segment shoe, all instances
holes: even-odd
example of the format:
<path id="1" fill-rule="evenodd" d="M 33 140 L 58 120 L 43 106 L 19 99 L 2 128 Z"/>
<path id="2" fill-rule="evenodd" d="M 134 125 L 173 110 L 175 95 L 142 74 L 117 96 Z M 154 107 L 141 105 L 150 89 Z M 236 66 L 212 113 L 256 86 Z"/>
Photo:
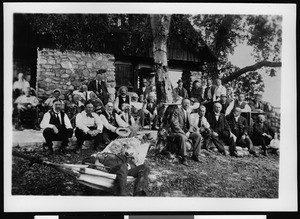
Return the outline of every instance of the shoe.
<path id="1" fill-rule="evenodd" d="M 169 159 L 174 159 L 175 157 L 171 152 L 167 151 L 166 153 L 166 157 Z"/>
<path id="2" fill-rule="evenodd" d="M 181 163 L 185 166 L 189 166 L 189 163 L 188 165 L 186 157 L 183 157 L 181 162 L 183 162 Z"/>
<path id="3" fill-rule="evenodd" d="M 191 159 L 197 162 L 201 162 L 199 156 L 194 155 L 190 158 L 193 158 Z"/>
<path id="4" fill-rule="evenodd" d="M 24 129 L 22 126 L 18 126 L 17 128 L 16 126 L 16 130 L 21 131 L 25 130 Z"/>
<path id="5" fill-rule="evenodd" d="M 234 152 L 230 154 L 230 156 L 239 157 L 238 153 L 235 151 Z"/>
<path id="6" fill-rule="evenodd" d="M 268 157 L 268 154 L 266 150 L 265 151 L 264 150 L 262 154 L 267 157 Z"/>

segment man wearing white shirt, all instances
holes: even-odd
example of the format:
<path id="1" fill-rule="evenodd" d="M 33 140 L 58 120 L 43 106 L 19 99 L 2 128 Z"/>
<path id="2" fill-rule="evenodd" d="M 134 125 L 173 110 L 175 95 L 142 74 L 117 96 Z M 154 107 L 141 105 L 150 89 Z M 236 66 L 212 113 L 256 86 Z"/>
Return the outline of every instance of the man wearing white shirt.
<path id="1" fill-rule="evenodd" d="M 19 74 L 18 72 L 18 80 L 14 82 L 13 86 L 13 90 L 15 94 L 14 96 L 15 98 L 19 96 L 23 93 L 24 93 L 26 89 L 30 87 L 30 86 L 29 82 L 25 80 L 24 75 L 24 74 L 20 72 Z"/>
<path id="2" fill-rule="evenodd" d="M 116 112 L 113 108 L 113 104 L 112 102 L 108 102 L 105 107 L 105 110 L 100 114 L 100 118 L 103 124 L 103 141 L 105 146 L 109 144 L 110 142 L 118 137 L 118 135 L 116 132 L 117 128 L 120 127 L 128 127 L 128 124 L 125 123 Z"/>
<path id="3" fill-rule="evenodd" d="M 245 95 L 244 93 L 240 93 L 238 96 L 238 99 L 231 102 L 227 108 L 225 114 L 226 116 L 232 113 L 234 108 L 238 107 L 240 108 L 242 113 L 247 112 L 251 112 L 251 109 L 247 102 L 245 100 Z"/>
<path id="4" fill-rule="evenodd" d="M 217 84 L 215 88 L 214 89 L 213 100 L 214 102 L 220 100 L 220 98 L 222 94 L 225 95 L 226 95 L 227 91 L 225 87 L 222 84 L 222 83 L 221 79 L 216 79 L 216 84 Z"/>
<path id="5" fill-rule="evenodd" d="M 68 117 L 65 113 L 61 111 L 61 107 L 62 103 L 61 100 L 54 100 L 52 109 L 46 113 L 45 113 L 41 123 L 40 126 L 43 130 L 43 135 L 45 139 L 46 143 L 45 142 L 44 146 L 47 146 L 49 150 L 48 155 L 52 154 L 53 150 L 52 145 L 53 145 L 52 141 L 57 140 L 58 142 L 58 140 L 62 141 L 62 142 L 60 150 L 63 154 L 64 153 L 67 145 L 68 145 L 69 140 L 68 138 L 72 137 L 73 133 L 73 128 Z"/>
<path id="6" fill-rule="evenodd" d="M 76 126 L 75 135 L 77 139 L 77 145 L 74 152 L 78 154 L 81 150 L 83 142 L 86 140 L 90 140 L 94 139 L 94 149 L 97 150 L 99 146 L 102 136 L 103 123 L 102 122 L 98 114 L 95 113 L 93 104 L 89 101 L 88 100 L 85 104 L 85 110 L 80 113 L 77 114 L 76 119 Z"/>

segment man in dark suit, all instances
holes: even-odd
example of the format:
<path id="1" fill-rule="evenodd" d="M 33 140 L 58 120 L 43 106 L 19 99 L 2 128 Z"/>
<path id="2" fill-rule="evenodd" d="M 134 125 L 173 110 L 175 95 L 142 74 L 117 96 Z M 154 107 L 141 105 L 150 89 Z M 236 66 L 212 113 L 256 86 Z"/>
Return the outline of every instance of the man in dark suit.
<path id="1" fill-rule="evenodd" d="M 236 137 L 236 144 L 242 147 L 247 147 L 250 153 L 257 157 L 259 157 L 258 156 L 254 150 L 253 144 L 248 134 L 249 126 L 248 127 L 247 119 L 241 116 L 241 110 L 239 107 L 235 107 L 237 108 L 234 108 L 233 113 L 227 116 L 226 117 L 226 118 L 231 129 L 231 131 Z"/>
<path id="2" fill-rule="evenodd" d="M 187 159 L 186 160 L 188 147 L 187 146 L 187 141 L 191 141 L 191 144 L 193 148 L 193 152 L 192 159 L 195 161 L 200 162 L 201 143 L 202 138 L 199 132 L 192 132 L 190 113 L 186 110 L 190 107 L 190 103 L 189 99 L 184 99 L 183 98 L 181 107 L 176 109 L 173 114 L 170 121 L 171 133 L 170 137 L 177 147 L 178 148 L 175 148 L 180 150 L 179 154 L 182 156 L 182 164 L 186 166 L 188 166 Z"/>
<path id="3" fill-rule="evenodd" d="M 233 134 L 231 132 L 230 126 L 229 126 L 227 121 L 225 115 L 221 113 L 222 106 L 220 103 L 216 102 L 213 106 L 213 111 L 212 113 L 208 113 L 207 117 L 207 121 L 209 122 L 211 130 L 211 139 L 212 141 L 221 153 L 225 155 L 225 151 L 223 142 L 229 145 L 229 151 L 231 156 L 235 156 L 238 157 L 238 155 L 236 151 L 236 146 Z"/>
<path id="4" fill-rule="evenodd" d="M 263 150 L 263 155 L 267 157 L 267 153 L 266 146 L 270 144 L 271 141 L 274 137 L 275 133 L 273 129 L 265 122 L 265 117 L 264 115 L 260 115 L 258 116 L 258 120 L 253 126 L 253 131 L 252 140 L 255 145 L 261 145 Z"/>
<path id="5" fill-rule="evenodd" d="M 105 74 L 106 70 L 98 70 L 96 76 L 95 80 L 92 80 L 88 85 L 88 89 L 89 91 L 93 91 L 100 99 L 103 103 L 105 106 L 108 102 L 109 98 L 109 93 L 107 87 L 107 86 L 104 80 L 105 78 Z"/>
<path id="6" fill-rule="evenodd" d="M 142 95 L 143 95 L 143 100 L 146 100 L 148 96 L 149 93 L 152 92 L 152 87 L 151 89 L 149 81 L 145 78 L 144 77 L 142 86 L 138 89 L 137 93 L 139 97 Z"/>
<path id="7" fill-rule="evenodd" d="M 177 83 L 178 85 L 179 86 L 175 88 L 174 91 L 177 95 L 182 97 L 183 98 L 188 98 L 188 94 L 187 90 L 183 87 L 183 82 L 180 78 Z"/>
<path id="8" fill-rule="evenodd" d="M 213 99 L 215 88 L 215 87 L 212 83 L 212 79 L 207 79 L 207 85 L 204 91 L 204 101 L 201 103 L 206 107 L 207 111 L 208 112 L 212 112 L 213 110 Z"/>
<path id="9" fill-rule="evenodd" d="M 229 102 L 227 99 L 227 95 L 223 94 L 221 94 L 220 99 L 218 102 L 222 105 L 222 108 L 221 113 L 225 114 L 226 110 L 230 103 Z"/>

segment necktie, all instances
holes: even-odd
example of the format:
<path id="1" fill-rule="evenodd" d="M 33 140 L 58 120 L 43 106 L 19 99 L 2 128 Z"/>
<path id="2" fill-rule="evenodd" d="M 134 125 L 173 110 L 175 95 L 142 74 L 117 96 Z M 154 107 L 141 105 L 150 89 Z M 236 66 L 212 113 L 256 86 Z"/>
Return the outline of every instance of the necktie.
<path id="1" fill-rule="evenodd" d="M 59 124 L 61 124 L 59 117 L 59 113 L 55 113 L 56 115 L 57 121 L 58 119 Z"/>

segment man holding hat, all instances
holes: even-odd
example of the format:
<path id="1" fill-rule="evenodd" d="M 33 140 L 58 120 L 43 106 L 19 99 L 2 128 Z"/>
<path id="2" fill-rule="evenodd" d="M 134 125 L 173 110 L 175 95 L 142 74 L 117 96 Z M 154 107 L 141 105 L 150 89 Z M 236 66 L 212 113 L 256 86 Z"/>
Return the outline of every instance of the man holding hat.
<path id="1" fill-rule="evenodd" d="M 67 138 L 71 138 L 73 134 L 73 128 L 69 119 L 67 115 L 63 112 L 61 110 L 62 101 L 58 99 L 54 100 L 53 99 L 53 104 L 52 109 L 45 113 L 41 123 L 40 126 L 43 130 L 43 135 L 45 139 L 46 143 L 43 145 L 48 147 L 49 151 L 48 155 L 52 154 L 53 150 L 52 145 L 53 145 L 52 141 L 57 140 L 61 140 L 62 142 L 60 150 L 63 154 L 64 153 L 67 145 L 68 145 L 69 139 Z"/>
<path id="2" fill-rule="evenodd" d="M 188 94 L 187 90 L 183 87 L 183 82 L 180 78 L 177 83 L 178 85 L 179 86 L 175 88 L 174 91 L 176 94 L 180 96 L 184 99 L 188 98 Z"/>
<path id="3" fill-rule="evenodd" d="M 106 70 L 100 69 L 99 71 L 98 69 L 95 79 L 91 81 L 88 85 L 88 90 L 91 91 L 95 92 L 98 97 L 100 98 L 104 105 L 106 105 L 108 101 L 109 97 L 109 93 L 105 81 L 104 82 Z"/>

